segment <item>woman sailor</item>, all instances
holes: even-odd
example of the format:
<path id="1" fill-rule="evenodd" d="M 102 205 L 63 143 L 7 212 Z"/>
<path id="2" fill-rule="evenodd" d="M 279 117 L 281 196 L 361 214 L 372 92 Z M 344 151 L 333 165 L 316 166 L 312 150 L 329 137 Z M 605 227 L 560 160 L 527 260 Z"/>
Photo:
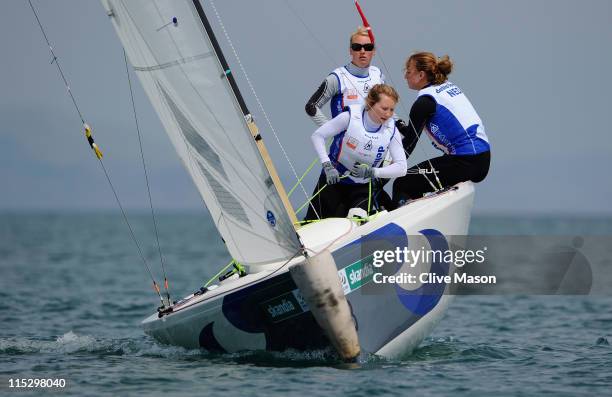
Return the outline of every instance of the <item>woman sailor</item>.
<path id="1" fill-rule="evenodd" d="M 424 161 L 408 170 L 406 175 L 395 180 L 393 187 L 393 201 L 398 206 L 408 200 L 422 197 L 425 193 L 435 191 L 434 187 L 443 188 L 464 181 L 480 182 L 487 176 L 490 163 L 490 148 L 483 123 L 470 102 L 461 89 L 447 79 L 454 66 L 448 56 L 440 58 L 429 52 L 418 52 L 408 57 L 405 67 L 405 78 L 410 89 L 418 90 L 418 97 L 410 110 L 410 120 L 409 124 L 397 125 L 404 138 L 403 143 L 407 157 L 412 152 L 424 127 L 435 147 L 443 151 L 443 156 Z"/>
<path id="2" fill-rule="evenodd" d="M 330 104 L 331 116 L 333 118 L 342 112 L 345 106 L 364 102 L 370 87 L 384 83 L 384 77 L 380 69 L 370 64 L 375 55 L 375 45 L 371 41 L 367 29 L 360 27 L 350 35 L 349 50 L 351 61 L 345 65 L 337 68 L 328 75 L 308 101 L 305 107 L 306 113 L 319 127 L 329 120 L 321 109 L 325 103 L 331 100 Z"/>
<path id="3" fill-rule="evenodd" d="M 312 136 L 312 142 L 323 166 L 323 170 L 314 191 L 318 192 L 324 185 L 329 185 L 315 197 L 305 219 L 310 220 L 331 217 L 345 217 L 350 209 L 357 207 L 367 210 L 369 199 L 369 183 L 372 178 L 393 178 L 405 175 L 407 167 L 405 154 L 401 142 L 401 138 L 395 127 L 393 116 L 395 107 L 400 98 L 397 93 L 390 85 L 378 84 L 370 88 L 365 104 L 355 104 L 348 106 L 348 111 L 343 112 L 317 129 Z M 390 165 L 378 167 L 383 161 L 388 150 L 393 161 Z M 329 154 L 325 151 L 325 139 L 334 137 Z"/>

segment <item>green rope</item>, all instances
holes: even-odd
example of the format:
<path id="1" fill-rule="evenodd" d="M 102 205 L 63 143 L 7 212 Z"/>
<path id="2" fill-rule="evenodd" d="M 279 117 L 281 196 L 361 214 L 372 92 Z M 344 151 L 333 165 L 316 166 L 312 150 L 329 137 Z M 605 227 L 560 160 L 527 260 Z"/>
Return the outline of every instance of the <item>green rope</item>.
<path id="1" fill-rule="evenodd" d="M 372 189 L 372 178 L 370 178 L 368 183 L 369 185 L 368 203 L 368 207 L 367 214 L 369 220 L 369 216 L 371 208 Z"/>
<path id="2" fill-rule="evenodd" d="M 310 203 L 318 194 L 328 186 L 326 183 L 322 188 L 321 188 L 310 198 L 297 210 L 295 211 L 296 215 L 298 213 Z"/>
<path id="3" fill-rule="evenodd" d="M 227 265 L 214 276 L 208 281 L 205 283 L 204 287 L 207 287 L 224 272 L 231 266 L 235 263 L 241 266 L 240 264 L 233 259 Z"/>
<path id="4" fill-rule="evenodd" d="M 346 219 L 358 222 L 368 221 L 378 215 L 380 213 L 376 212 L 378 213 L 372 215 L 372 217 L 365 218 L 367 219 L 357 217 L 347 218 L 337 218 L 340 219 Z M 315 220 L 309 220 L 299 221 L 295 223 L 300 225 L 314 223 L 323 221 L 324 219 L 320 219 Z M 330 218 L 325 218 L 328 219 Z"/>
<path id="5" fill-rule="evenodd" d="M 298 180 L 296 184 L 291 188 L 287 195 L 289 198 L 293 192 L 299 185 L 303 179 L 311 170 L 317 162 L 317 158 L 315 158 L 303 174 Z M 296 211 L 299 212 L 299 211 L 300 210 Z"/>
<path id="6" fill-rule="evenodd" d="M 296 215 L 298 213 L 307 205 L 319 194 L 329 185 L 327 184 L 326 184 L 322 187 L 311 197 L 297 210 L 295 211 Z M 342 175 L 344 176 L 340 176 L 339 179 L 343 179 L 349 176 L 350 175 Z"/>
<path id="7" fill-rule="evenodd" d="M 300 221 L 293 223 L 296 225 L 302 225 L 312 223 L 319 222 L 322 220 L 318 219 L 314 219 L 316 220 L 306 220 Z"/>

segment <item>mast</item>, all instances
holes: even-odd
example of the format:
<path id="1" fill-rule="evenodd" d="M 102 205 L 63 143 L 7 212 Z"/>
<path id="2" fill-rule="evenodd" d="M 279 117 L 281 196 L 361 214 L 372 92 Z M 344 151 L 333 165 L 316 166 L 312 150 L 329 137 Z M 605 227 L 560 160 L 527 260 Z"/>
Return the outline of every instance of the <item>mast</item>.
<path id="1" fill-rule="evenodd" d="M 217 58 L 223 70 L 232 92 L 244 116 L 245 123 L 249 129 L 271 178 L 278 193 L 285 209 L 295 229 L 298 227 L 298 220 L 274 165 L 257 127 L 240 91 L 219 44 L 199 0 L 192 0 L 195 8 L 211 43 Z"/>

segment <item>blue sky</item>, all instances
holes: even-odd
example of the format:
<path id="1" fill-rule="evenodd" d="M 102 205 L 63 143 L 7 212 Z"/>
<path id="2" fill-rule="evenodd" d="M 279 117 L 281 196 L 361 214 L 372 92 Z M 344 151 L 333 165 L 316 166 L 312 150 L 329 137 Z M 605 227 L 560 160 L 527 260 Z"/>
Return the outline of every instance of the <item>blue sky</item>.
<path id="1" fill-rule="evenodd" d="M 403 60 L 415 49 L 450 55 L 457 66 L 450 79 L 462 88 L 479 112 L 492 143 L 493 162 L 490 176 L 477 187 L 475 213 L 522 214 L 612 214 L 612 182 L 608 174 L 612 168 L 612 133 L 606 118 L 612 108 L 612 82 L 606 75 L 612 68 L 612 2 L 605 0 L 556 0 L 497 2 L 483 0 L 423 2 L 361 0 L 375 31 L 379 52 L 375 60 L 401 94 L 400 116 L 405 116 L 414 98 L 402 79 Z M 0 44 L 3 56 L 0 90 L 0 210 L 63 210 L 116 209 L 114 199 L 101 170 L 82 136 L 81 126 L 27 2 L 12 0 L 0 3 L 1 14 L 9 16 L 0 26 Z M 315 127 L 303 112 L 304 103 L 331 69 L 348 61 L 347 36 L 360 22 L 351 1 L 280 1 L 251 2 L 226 0 L 215 2 L 254 87 L 297 170 L 303 170 L 315 156 L 309 138 Z M 105 154 L 105 164 L 124 204 L 131 209 L 148 209 L 148 204 L 129 95 L 122 49 L 99 1 L 34 1 L 78 102 Z M 134 88 L 155 206 L 161 210 L 202 209 L 203 203 L 174 152 L 138 82 Z M 243 76 L 238 73 L 238 83 L 260 127 L 285 184 L 290 187 L 295 181 Z M 424 139 L 409 164 L 437 154 Z M 230 65 L 237 64 L 226 43 L 222 42 Z M 291 199 L 297 208 L 304 200 L 303 195 Z M 314 172 L 305 183 L 308 191 L 314 183 Z M 291 11 L 297 11 L 309 31 Z"/>

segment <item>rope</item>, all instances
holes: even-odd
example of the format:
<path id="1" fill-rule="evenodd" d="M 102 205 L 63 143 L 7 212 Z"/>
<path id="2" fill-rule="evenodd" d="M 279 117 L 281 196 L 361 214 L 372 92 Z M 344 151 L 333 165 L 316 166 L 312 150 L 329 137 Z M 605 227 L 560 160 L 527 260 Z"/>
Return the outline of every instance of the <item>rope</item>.
<path id="1" fill-rule="evenodd" d="M 100 151 L 96 151 L 96 155 L 109 185 L 112 191 L 119 208 L 122 214 L 124 220 L 129 230 L 130 235 L 137 249 L 144 266 L 153 284 L 154 289 L 157 293 L 162 303 L 164 307 L 164 302 L 160 292 L 159 287 L 155 280 L 133 231 L 123 207 L 119 199 L 118 195 L 105 166 L 102 160 L 102 156 L 98 154 Z M 27 0 L 30 6 L 40 29 L 49 48 L 53 58 L 51 62 L 55 64 L 64 83 L 81 122 L 86 128 L 86 132 L 89 129 L 79 108 L 76 100 L 71 90 L 67 80 L 59 62 L 59 59 L 55 53 L 31 0 Z M 92 149 L 96 150 L 97 149 L 92 144 Z"/>
<path id="2" fill-rule="evenodd" d="M 308 201 L 303 204 L 296 212 L 296 213 L 300 211 L 308 204 L 325 189 L 328 185 L 329 184 L 326 184 L 322 187 L 309 198 Z M 372 190 L 372 180 L 371 177 L 368 183 L 369 187 L 368 200 L 368 205 L 367 209 L 368 217 L 366 220 L 369 219 L 369 214 L 371 210 Z M 308 223 L 313 221 L 302 221 L 295 224 L 297 224 Z M 339 178 L 342 179 L 346 178 L 350 175 L 344 175 Z"/>
<path id="3" fill-rule="evenodd" d="M 298 180 L 297 182 L 291 189 L 288 193 L 288 197 L 290 197 L 293 192 L 301 182 L 304 177 L 308 174 L 317 162 L 317 158 L 315 158 L 307 168 L 305 172 L 303 174 Z"/>
<path id="4" fill-rule="evenodd" d="M 320 192 L 324 190 L 328 185 L 326 184 L 322 187 L 305 202 L 297 211 L 296 209 L 296 213 L 299 213 L 306 205 L 310 204 L 313 199 L 317 196 L 318 196 Z"/>
<path id="5" fill-rule="evenodd" d="M 235 260 L 232 259 L 229 263 L 214 276 L 209 280 L 205 283 L 204 287 L 208 287 L 210 284 L 211 283 L 224 272 L 235 263 Z"/>
<path id="6" fill-rule="evenodd" d="M 164 278 L 164 285 L 169 306 L 171 301 L 170 297 L 169 284 L 164 264 L 156 218 L 154 208 L 153 206 L 149 180 L 145 159 L 138 119 L 136 110 L 135 103 L 129 70 L 129 67 L 127 57 L 125 50 L 123 52 L 127 78 L 130 92 L 130 96 L 138 140 L 143 168 L 147 189 L 148 197 L 154 229 L 160 262 Z"/>
<path id="7" fill-rule="evenodd" d="M 372 190 L 372 178 L 370 178 L 368 184 L 368 205 L 367 210 L 368 218 L 370 213 L 371 208 Z"/>

